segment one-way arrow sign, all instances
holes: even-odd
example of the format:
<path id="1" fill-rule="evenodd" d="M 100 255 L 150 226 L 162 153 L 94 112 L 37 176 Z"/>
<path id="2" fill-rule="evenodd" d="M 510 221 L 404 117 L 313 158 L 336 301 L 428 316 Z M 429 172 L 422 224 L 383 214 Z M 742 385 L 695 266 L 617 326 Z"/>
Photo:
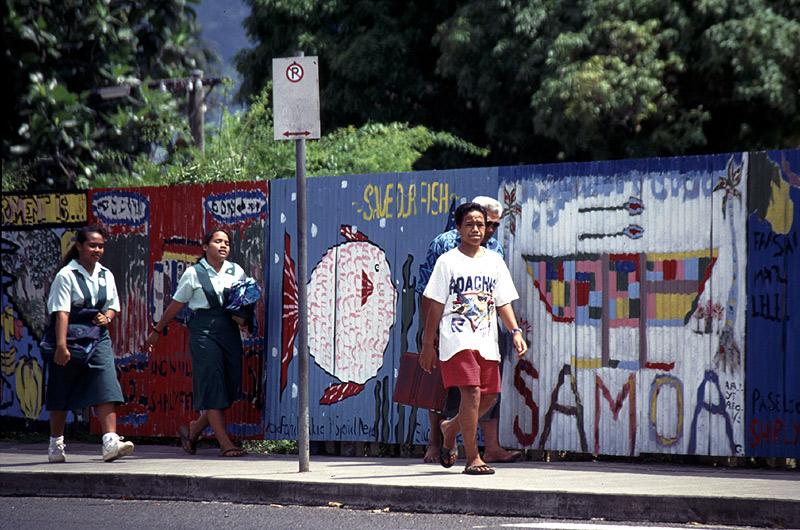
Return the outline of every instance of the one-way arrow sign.
<path id="1" fill-rule="evenodd" d="M 320 125 L 318 74 L 318 58 L 314 56 L 276 58 L 272 59 L 273 77 L 273 100 L 274 140 L 319 139 L 321 134 Z"/>

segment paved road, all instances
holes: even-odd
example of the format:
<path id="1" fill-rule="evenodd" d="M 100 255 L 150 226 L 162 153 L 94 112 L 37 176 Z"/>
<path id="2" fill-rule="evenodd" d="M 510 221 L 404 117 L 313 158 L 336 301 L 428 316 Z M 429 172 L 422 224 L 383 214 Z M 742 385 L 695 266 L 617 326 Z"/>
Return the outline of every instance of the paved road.
<path id="1" fill-rule="evenodd" d="M 597 521 L 560 521 L 513 517 L 494 517 L 458 514 L 425 514 L 403 513 L 380 510 L 352 510 L 340 508 L 175 501 L 130 501 L 101 499 L 20 497 L 1 499 L 3 515 L 0 527 L 18 530 L 39 530 L 56 527 L 60 530 L 105 530 L 110 527 L 116 530 L 139 530 L 153 528 L 168 530 L 195 530 L 199 528 L 218 527 L 233 530 L 252 528 L 350 530 L 364 528 L 375 530 L 426 530 L 497 529 L 604 530 L 730 530 L 730 527 L 691 525 L 654 526 L 630 523 L 612 523 Z"/>
<path id="2" fill-rule="evenodd" d="M 298 473 L 297 456 L 251 455 L 244 458 L 218 458 L 214 449 L 200 451 L 192 457 L 173 447 L 138 446 L 134 456 L 111 463 L 102 463 L 98 446 L 68 444 L 66 464 L 47 464 L 45 444 L 0 443 L 0 496 L 65 496 L 141 499 L 227 501 L 248 504 L 270 504 L 325 505 L 335 501 L 347 507 L 371 509 L 389 507 L 392 511 L 466 513 L 481 515 L 589 520 L 593 518 L 615 521 L 642 521 L 800 528 L 800 473 L 794 471 L 597 462 L 524 462 L 499 466 L 495 476 L 474 477 L 462 475 L 458 466 L 448 469 L 404 458 L 312 457 L 310 473 Z"/>

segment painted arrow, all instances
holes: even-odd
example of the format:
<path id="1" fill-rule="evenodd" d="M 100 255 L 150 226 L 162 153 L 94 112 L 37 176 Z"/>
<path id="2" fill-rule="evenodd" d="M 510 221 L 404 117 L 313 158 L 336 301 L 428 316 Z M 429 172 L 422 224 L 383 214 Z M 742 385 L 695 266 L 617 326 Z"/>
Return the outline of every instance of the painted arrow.
<path id="1" fill-rule="evenodd" d="M 631 196 L 622 206 L 606 206 L 586 207 L 577 209 L 579 213 L 584 213 L 598 211 L 608 211 L 627 210 L 630 216 L 639 215 L 644 211 L 643 201 L 637 197 Z"/>
<path id="2" fill-rule="evenodd" d="M 604 233 L 584 233 L 579 235 L 579 240 L 590 239 L 599 239 L 609 237 L 626 236 L 632 239 L 637 239 L 641 238 L 644 232 L 644 228 L 635 224 L 630 224 L 623 230 L 619 232 L 603 234 Z"/>
<path id="3" fill-rule="evenodd" d="M 306 131 L 292 132 L 286 131 L 282 134 L 286 137 L 299 136 L 308 136 L 312 133 L 310 131 Z"/>

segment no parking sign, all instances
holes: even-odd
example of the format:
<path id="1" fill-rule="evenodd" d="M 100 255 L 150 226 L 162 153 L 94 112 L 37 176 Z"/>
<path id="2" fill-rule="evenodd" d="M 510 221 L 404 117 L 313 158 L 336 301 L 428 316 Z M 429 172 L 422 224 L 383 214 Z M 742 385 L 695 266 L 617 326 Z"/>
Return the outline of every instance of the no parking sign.
<path id="1" fill-rule="evenodd" d="M 320 127 L 320 115 L 318 69 L 318 58 L 314 56 L 300 56 L 285 58 L 276 58 L 272 59 L 273 83 L 273 100 L 274 140 L 319 139 L 321 134 Z"/>

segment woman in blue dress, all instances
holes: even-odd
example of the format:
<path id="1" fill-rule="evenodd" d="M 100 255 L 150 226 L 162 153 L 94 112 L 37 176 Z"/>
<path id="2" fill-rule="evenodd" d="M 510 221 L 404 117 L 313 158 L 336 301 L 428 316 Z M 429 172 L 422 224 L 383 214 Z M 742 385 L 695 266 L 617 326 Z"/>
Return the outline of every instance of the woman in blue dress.
<path id="1" fill-rule="evenodd" d="M 189 322 L 190 350 L 192 361 L 192 396 L 193 408 L 200 412 L 200 416 L 188 426 L 182 425 L 178 431 L 184 450 L 192 455 L 196 452 L 196 443 L 203 430 L 210 425 L 220 446 L 220 456 L 235 457 L 246 455 L 245 451 L 234 444 L 227 433 L 224 411 L 240 396 L 243 350 L 239 326 L 243 323 L 224 309 L 223 291 L 245 277 L 244 271 L 238 264 L 227 261 L 230 249 L 230 235 L 222 230 L 213 230 L 204 235 L 202 248 L 205 254 L 196 265 L 187 268 L 181 277 L 171 302 L 145 341 L 145 350 L 151 351 L 168 324 L 187 304 L 193 313 Z"/>
<path id="2" fill-rule="evenodd" d="M 87 226 L 77 230 L 74 243 L 67 253 L 50 289 L 47 304 L 55 346 L 52 358 L 48 359 L 48 379 L 46 397 L 46 407 L 49 412 L 51 434 L 47 460 L 54 463 L 65 462 L 64 430 L 68 411 L 94 406 L 103 433 L 102 454 L 103 460 L 109 462 L 132 453 L 135 445 L 116 434 L 116 405 L 124 401 L 117 375 L 108 327 L 121 309 L 113 274 L 100 263 L 108 233 L 101 226 Z M 70 351 L 67 341 L 68 325 L 77 323 L 99 326 L 99 337 L 87 363 L 79 360 L 77 350 Z"/>

